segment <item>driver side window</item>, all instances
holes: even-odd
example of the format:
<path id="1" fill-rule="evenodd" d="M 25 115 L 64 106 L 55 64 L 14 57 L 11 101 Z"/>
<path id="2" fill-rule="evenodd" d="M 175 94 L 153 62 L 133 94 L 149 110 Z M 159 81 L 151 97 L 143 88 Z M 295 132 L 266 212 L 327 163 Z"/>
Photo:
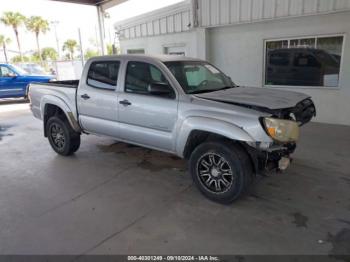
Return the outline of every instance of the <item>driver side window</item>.
<path id="1" fill-rule="evenodd" d="M 125 84 L 125 92 L 141 94 L 145 94 L 149 95 L 149 86 L 153 84 L 162 84 L 169 85 L 169 84 L 162 72 L 156 67 L 150 64 L 143 62 L 129 62 L 127 66 L 127 70 Z"/>
<path id="2" fill-rule="evenodd" d="M 16 75 L 14 72 L 7 67 L 5 66 L 0 66 L 0 77 L 12 77 Z"/>

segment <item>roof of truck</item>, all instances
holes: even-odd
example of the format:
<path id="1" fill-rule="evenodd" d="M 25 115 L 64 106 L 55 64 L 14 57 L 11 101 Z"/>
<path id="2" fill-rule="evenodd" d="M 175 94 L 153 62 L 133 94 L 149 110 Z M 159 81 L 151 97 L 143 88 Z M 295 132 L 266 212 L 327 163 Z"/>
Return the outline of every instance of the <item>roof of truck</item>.
<path id="1" fill-rule="evenodd" d="M 119 59 L 117 58 L 123 59 L 138 58 L 150 60 L 156 60 L 162 62 L 167 62 L 186 61 L 202 61 L 201 59 L 188 57 L 177 55 L 153 55 L 135 54 L 124 54 L 126 55 L 121 55 L 105 56 L 93 57 L 99 59 L 109 58 L 114 58 Z"/>

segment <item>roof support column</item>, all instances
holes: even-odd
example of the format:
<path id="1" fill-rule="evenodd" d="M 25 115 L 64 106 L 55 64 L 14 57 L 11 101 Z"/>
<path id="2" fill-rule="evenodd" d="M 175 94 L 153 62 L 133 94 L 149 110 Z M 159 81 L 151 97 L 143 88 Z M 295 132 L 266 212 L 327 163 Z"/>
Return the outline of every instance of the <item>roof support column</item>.
<path id="1" fill-rule="evenodd" d="M 205 60 L 209 60 L 209 55 L 208 36 L 208 32 L 206 28 L 195 28 L 196 38 L 197 54 L 197 58 L 199 58 Z"/>
<path id="2" fill-rule="evenodd" d="M 104 55 L 107 53 L 107 49 L 105 43 L 105 29 L 104 16 L 104 12 L 102 8 L 102 6 L 97 6 L 98 24 L 99 29 L 100 45 L 101 54 Z"/>

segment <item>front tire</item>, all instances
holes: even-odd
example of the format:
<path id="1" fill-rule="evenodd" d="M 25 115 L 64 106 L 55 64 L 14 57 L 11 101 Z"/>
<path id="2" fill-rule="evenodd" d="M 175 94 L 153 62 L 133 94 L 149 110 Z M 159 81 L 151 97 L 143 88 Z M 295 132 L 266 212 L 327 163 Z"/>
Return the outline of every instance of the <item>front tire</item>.
<path id="1" fill-rule="evenodd" d="M 194 182 L 202 194 L 211 200 L 224 204 L 228 204 L 231 203 L 240 197 L 247 189 L 251 181 L 253 173 L 252 168 L 252 164 L 248 155 L 240 146 L 228 141 L 220 141 L 218 142 L 206 142 L 198 146 L 191 155 L 189 162 L 189 169 Z"/>
<path id="2" fill-rule="evenodd" d="M 80 145 L 80 134 L 74 131 L 70 125 L 67 119 L 62 120 L 60 117 L 55 116 L 50 118 L 47 122 L 46 127 L 46 132 L 51 146 L 55 152 L 63 156 L 68 156 L 73 154 L 79 149 Z"/>

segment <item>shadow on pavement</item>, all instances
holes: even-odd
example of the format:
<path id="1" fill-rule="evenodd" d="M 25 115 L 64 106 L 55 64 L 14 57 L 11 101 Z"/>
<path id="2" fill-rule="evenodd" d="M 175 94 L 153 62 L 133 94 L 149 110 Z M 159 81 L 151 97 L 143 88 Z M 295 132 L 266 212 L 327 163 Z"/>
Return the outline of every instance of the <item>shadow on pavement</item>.
<path id="1" fill-rule="evenodd" d="M 22 98 L 20 99 L 0 99 L 0 106 L 3 105 L 21 104 L 25 104 L 29 103 L 29 101 Z"/>

